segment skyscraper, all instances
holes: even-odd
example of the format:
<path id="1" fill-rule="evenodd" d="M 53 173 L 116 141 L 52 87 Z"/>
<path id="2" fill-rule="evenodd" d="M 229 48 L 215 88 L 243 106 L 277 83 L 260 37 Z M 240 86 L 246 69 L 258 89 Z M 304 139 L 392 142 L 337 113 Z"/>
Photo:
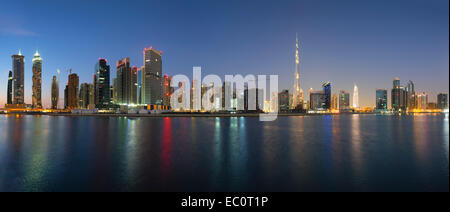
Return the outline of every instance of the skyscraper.
<path id="1" fill-rule="evenodd" d="M 67 90 L 67 100 L 68 98 L 67 107 L 69 109 L 77 109 L 79 106 L 78 94 L 79 84 L 79 78 L 77 74 L 74 73 L 69 75 L 68 85 Z"/>
<path id="2" fill-rule="evenodd" d="M 422 93 L 418 93 L 416 96 L 416 101 L 415 106 L 416 104 L 416 109 L 423 110 L 427 109 L 428 105 L 428 94 L 424 92 Z"/>
<path id="3" fill-rule="evenodd" d="M 340 90 L 339 95 L 339 110 L 349 110 L 350 108 L 350 94 L 342 90 Z"/>
<path id="4" fill-rule="evenodd" d="M 339 99 L 338 94 L 333 94 L 331 100 L 331 109 L 334 110 L 338 110 L 339 108 Z"/>
<path id="5" fill-rule="evenodd" d="M 144 56 L 144 66 L 142 82 L 142 104 L 157 104 L 162 105 L 162 62 L 161 58 L 162 56 L 162 52 L 156 50 L 151 47 L 149 48 L 145 48 L 143 52 Z"/>
<path id="6" fill-rule="evenodd" d="M 107 107 L 110 103 L 110 66 L 106 64 L 108 63 L 106 59 L 101 59 L 101 57 L 95 67 L 95 75 L 94 79 L 95 93 L 96 106 L 99 108 L 103 108 Z"/>
<path id="7" fill-rule="evenodd" d="M 68 95 L 69 97 L 68 92 L 68 85 L 66 85 L 64 91 L 64 109 L 68 109 L 68 101 L 69 103 L 68 99 Z"/>
<path id="8" fill-rule="evenodd" d="M 59 95 L 59 84 L 56 76 L 53 76 L 51 88 L 51 104 L 52 104 L 51 108 L 53 109 L 57 109 L 58 105 Z"/>
<path id="9" fill-rule="evenodd" d="M 406 105 L 407 97 L 406 90 L 402 87 L 401 87 L 399 78 L 395 77 L 393 81 L 393 88 L 391 92 L 391 106 L 393 111 L 406 111 Z"/>
<path id="10" fill-rule="evenodd" d="M 331 107 L 331 83 L 329 82 L 327 82 L 322 85 L 322 86 L 324 93 L 324 108 L 325 110 L 329 110 Z"/>
<path id="11" fill-rule="evenodd" d="M 406 105 L 408 110 L 411 110 L 416 108 L 415 105 L 415 93 L 414 84 L 410 79 L 407 84 L 405 89 L 407 97 L 406 98 L 407 102 Z"/>
<path id="12" fill-rule="evenodd" d="M 171 94 L 173 93 L 172 90 L 173 89 L 170 85 L 172 78 L 167 75 L 164 75 L 163 80 L 163 105 L 166 106 L 170 106 L 170 102 Z"/>
<path id="13" fill-rule="evenodd" d="M 322 91 L 310 91 L 310 106 L 309 108 L 313 110 L 326 110 L 326 105 L 325 101 L 326 101 L 325 93 L 322 89 Z"/>
<path id="14" fill-rule="evenodd" d="M 289 109 L 289 92 L 288 90 L 284 90 L 278 94 L 278 101 L 279 111 L 288 111 Z"/>
<path id="15" fill-rule="evenodd" d="M 356 84 L 354 85 L 353 98 L 353 108 L 355 109 L 359 108 L 359 97 L 358 88 Z"/>
<path id="16" fill-rule="evenodd" d="M 14 80 L 13 75 L 11 69 L 9 72 L 7 90 L 7 104 L 13 104 L 13 82 Z"/>
<path id="17" fill-rule="evenodd" d="M 117 61 L 117 81 L 115 87 L 117 94 L 117 104 L 128 105 L 133 104 L 137 104 L 137 73 L 138 69 L 135 67 L 130 67 L 130 58 L 124 58 L 124 59 Z"/>
<path id="18" fill-rule="evenodd" d="M 91 104 L 92 106 L 93 102 L 90 102 L 93 100 L 92 95 L 93 85 L 89 83 L 83 83 L 80 85 L 79 100 L 79 107 L 84 109 L 88 109 Z"/>
<path id="19" fill-rule="evenodd" d="M 13 89 L 14 87 L 13 93 L 13 97 L 14 99 L 13 104 L 24 104 L 24 57 L 21 53 L 20 50 L 17 55 L 12 55 L 13 63 L 14 82 Z"/>
<path id="20" fill-rule="evenodd" d="M 437 108 L 440 109 L 448 109 L 448 94 L 444 93 L 439 93 L 437 97 Z"/>
<path id="21" fill-rule="evenodd" d="M 295 61 L 295 74 L 293 92 L 292 109 L 301 109 L 302 107 L 302 101 L 303 101 L 301 92 L 302 93 L 300 85 L 300 67 L 299 48 L 299 44 L 298 37 L 296 37 L 296 42 Z"/>
<path id="22" fill-rule="evenodd" d="M 42 76 L 42 59 L 39 54 L 37 50 L 32 60 L 33 65 L 32 66 L 32 70 L 33 74 L 32 79 L 33 84 L 32 87 L 32 104 L 33 108 L 42 108 L 41 92 Z"/>
<path id="23" fill-rule="evenodd" d="M 385 89 L 376 89 L 376 109 L 379 110 L 387 110 L 388 101 L 387 98 L 387 90 Z"/>

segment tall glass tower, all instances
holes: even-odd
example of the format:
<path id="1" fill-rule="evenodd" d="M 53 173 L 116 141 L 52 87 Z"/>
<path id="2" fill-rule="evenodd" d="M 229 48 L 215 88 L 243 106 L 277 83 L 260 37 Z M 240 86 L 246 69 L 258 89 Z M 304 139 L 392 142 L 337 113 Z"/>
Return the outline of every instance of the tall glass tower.
<path id="1" fill-rule="evenodd" d="M 359 108 L 359 97 L 358 88 L 356 84 L 354 85 L 353 98 L 353 108 L 355 109 Z"/>
<path id="2" fill-rule="evenodd" d="M 12 71 L 10 70 L 9 72 L 7 90 L 7 104 L 13 104 L 13 75 Z"/>
<path id="3" fill-rule="evenodd" d="M 298 37 L 296 37 L 296 42 L 295 61 L 295 74 L 294 83 L 293 92 L 292 109 L 297 109 L 302 106 L 302 104 L 303 98 L 302 100 L 303 93 L 300 86 L 300 67 L 299 48 L 299 44 Z"/>
<path id="4" fill-rule="evenodd" d="M 101 57 L 95 67 L 95 74 L 94 78 L 95 82 L 94 81 L 95 89 L 95 97 L 96 105 L 97 107 L 102 108 L 107 107 L 110 103 L 110 67 L 111 66 L 107 65 L 107 59 L 101 59 Z"/>
<path id="5" fill-rule="evenodd" d="M 33 64 L 32 69 L 33 74 L 32 79 L 33 84 L 32 87 L 32 92 L 33 90 L 32 97 L 32 104 L 33 108 L 42 108 L 41 96 L 42 72 L 42 59 L 39 54 L 37 50 L 32 60 Z"/>
<path id="6" fill-rule="evenodd" d="M 12 55 L 13 69 L 14 76 L 13 95 L 13 104 L 24 104 L 24 61 L 25 63 L 24 57 L 21 53 L 20 50 L 17 55 Z"/>
<path id="7" fill-rule="evenodd" d="M 142 104 L 155 104 L 162 105 L 162 59 L 161 61 L 162 56 L 162 52 L 154 49 L 152 47 L 148 48 L 145 48 L 143 52 L 144 56 L 144 66 L 142 78 Z"/>
<path id="8" fill-rule="evenodd" d="M 53 76 L 51 88 L 51 108 L 53 109 L 57 109 L 58 105 L 59 95 L 59 88 L 58 81 L 56 76 Z"/>

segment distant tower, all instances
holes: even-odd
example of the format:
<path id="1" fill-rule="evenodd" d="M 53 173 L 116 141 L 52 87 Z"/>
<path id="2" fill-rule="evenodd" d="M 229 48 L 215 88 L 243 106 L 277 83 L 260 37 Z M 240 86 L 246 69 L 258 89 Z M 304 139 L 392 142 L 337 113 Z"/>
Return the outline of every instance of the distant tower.
<path id="1" fill-rule="evenodd" d="M 354 85 L 353 98 L 353 108 L 357 109 L 358 107 L 359 109 L 359 97 L 358 88 L 356 84 Z"/>
<path id="2" fill-rule="evenodd" d="M 300 87 L 300 67 L 299 50 L 299 46 L 298 37 L 296 37 L 296 43 L 295 62 L 295 70 L 296 68 L 295 75 L 293 93 L 292 107 L 293 109 L 297 109 L 300 105 L 301 108 L 302 102 L 302 91 Z"/>
<path id="3" fill-rule="evenodd" d="M 24 57 L 21 53 L 20 50 L 17 55 L 12 55 L 13 63 L 13 71 L 14 75 L 13 86 L 13 104 L 24 104 Z"/>
<path id="4" fill-rule="evenodd" d="M 53 76 L 51 88 L 51 102 L 52 106 L 50 107 L 53 109 L 57 109 L 58 105 L 59 97 L 59 85 L 58 80 L 56 76 Z"/>
<path id="5" fill-rule="evenodd" d="M 32 78 L 33 85 L 32 86 L 32 104 L 33 108 L 42 108 L 41 96 L 42 72 L 42 59 L 39 54 L 37 50 L 32 60 L 33 65 L 32 68 L 33 75 Z"/>
<path id="6" fill-rule="evenodd" d="M 7 96 L 7 104 L 13 104 L 13 86 L 12 88 L 14 79 L 13 76 L 12 72 L 10 69 L 8 79 Z"/>
<path id="7" fill-rule="evenodd" d="M 67 108 L 70 109 L 78 109 L 79 107 L 79 95 L 78 97 L 79 91 L 79 78 L 77 74 L 73 73 L 74 74 L 70 74 L 69 77 L 67 89 Z"/>

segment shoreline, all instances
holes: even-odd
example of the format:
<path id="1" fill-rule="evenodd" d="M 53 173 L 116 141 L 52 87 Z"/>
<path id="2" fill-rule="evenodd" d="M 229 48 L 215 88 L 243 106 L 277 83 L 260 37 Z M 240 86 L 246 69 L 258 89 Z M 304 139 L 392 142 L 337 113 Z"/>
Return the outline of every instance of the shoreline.
<path id="1" fill-rule="evenodd" d="M 230 117 L 258 117 L 263 113 L 238 113 L 234 114 L 222 113 L 210 113 L 212 114 L 204 113 L 173 113 L 151 114 L 111 114 L 107 113 L 103 114 L 99 113 L 95 114 L 83 114 L 61 113 L 1 113 L 0 115 L 35 115 L 39 116 L 43 115 L 48 116 L 56 116 L 79 117 L 116 117 L 139 118 L 149 118 L 172 117 L 204 117 L 208 118 L 215 117 L 221 117 L 225 118 Z M 276 115 L 280 117 L 299 116 L 312 116 L 335 115 L 353 115 L 357 114 L 360 115 L 399 115 L 399 114 L 383 113 L 370 112 L 362 113 L 355 112 L 353 113 L 279 113 Z M 418 113 L 402 114 L 401 115 L 428 114 L 446 114 L 443 112 L 422 112 Z"/>

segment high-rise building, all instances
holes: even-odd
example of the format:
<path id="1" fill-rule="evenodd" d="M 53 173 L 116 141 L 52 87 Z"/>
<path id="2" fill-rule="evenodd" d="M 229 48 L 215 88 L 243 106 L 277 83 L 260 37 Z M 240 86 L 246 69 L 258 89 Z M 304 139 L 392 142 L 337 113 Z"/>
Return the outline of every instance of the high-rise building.
<path id="1" fill-rule="evenodd" d="M 406 98 L 407 102 L 406 105 L 408 110 L 411 110 L 416 108 L 415 105 L 415 93 L 414 84 L 410 79 L 407 84 L 405 89 L 407 97 Z"/>
<path id="2" fill-rule="evenodd" d="M 95 94 L 96 106 L 99 108 L 104 108 L 110 105 L 110 100 L 111 102 L 110 95 L 110 66 L 106 64 L 108 63 L 106 59 L 101 59 L 101 57 L 95 67 Z"/>
<path id="3" fill-rule="evenodd" d="M 68 109 L 68 101 L 69 103 L 68 97 L 69 99 L 68 95 L 69 97 L 68 92 L 68 85 L 66 85 L 64 91 L 64 109 Z"/>
<path id="4" fill-rule="evenodd" d="M 67 100 L 68 98 L 67 107 L 69 109 L 75 109 L 79 108 L 79 102 L 78 98 L 79 98 L 78 94 L 79 90 L 79 78 L 77 74 L 74 73 L 69 75 L 68 85 L 67 90 Z"/>
<path id="5" fill-rule="evenodd" d="M 284 111 L 288 111 L 290 107 L 289 106 L 289 92 L 288 90 L 284 90 L 278 94 L 278 101 L 279 111 L 283 112 Z"/>
<path id="6" fill-rule="evenodd" d="M 376 89 L 376 109 L 379 110 L 387 110 L 388 101 L 387 96 L 387 90 L 385 89 Z"/>
<path id="7" fill-rule="evenodd" d="M 391 92 L 391 106 L 393 111 L 406 111 L 407 96 L 406 89 L 405 91 L 404 87 L 401 87 L 399 78 L 395 77 L 393 81 L 393 88 Z"/>
<path id="8" fill-rule="evenodd" d="M 326 95 L 324 91 L 310 91 L 310 107 L 308 107 L 312 110 L 326 110 Z"/>
<path id="9" fill-rule="evenodd" d="M 41 92 L 42 80 L 42 59 L 39 54 L 37 50 L 32 60 L 33 65 L 32 66 L 32 73 L 33 71 L 32 80 L 32 104 L 33 108 L 42 108 Z"/>
<path id="10" fill-rule="evenodd" d="M 437 97 L 437 108 L 440 109 L 448 109 L 448 94 L 444 93 L 439 93 Z"/>
<path id="11" fill-rule="evenodd" d="M 353 98 L 353 107 L 354 109 L 358 109 L 359 107 L 359 97 L 358 88 L 356 84 L 354 85 Z"/>
<path id="12" fill-rule="evenodd" d="M 151 47 L 149 48 L 145 48 L 143 52 L 144 56 L 144 66 L 142 82 L 142 104 L 154 104 L 161 105 L 162 103 L 162 58 L 162 52 L 156 50 Z"/>
<path id="13" fill-rule="evenodd" d="M 415 106 L 416 104 L 416 109 L 423 110 L 427 109 L 428 107 L 428 94 L 424 92 L 422 93 L 417 93 L 416 96 L 416 101 Z"/>
<path id="14" fill-rule="evenodd" d="M 91 98 L 91 87 L 93 87 L 92 84 L 87 83 L 83 83 L 80 85 L 79 98 L 79 107 L 83 109 L 88 109 L 92 102 L 90 102 Z"/>
<path id="15" fill-rule="evenodd" d="M 303 93 L 300 86 L 300 67 L 299 48 L 299 44 L 298 37 L 296 37 L 296 42 L 295 61 L 295 74 L 293 92 L 292 109 L 301 109 L 302 107 L 303 97 L 302 99 L 303 94 L 301 93 Z"/>
<path id="16" fill-rule="evenodd" d="M 163 105 L 166 106 L 170 106 L 170 99 L 173 92 L 174 88 L 170 86 L 172 78 L 171 76 L 164 75 L 163 80 Z"/>
<path id="17" fill-rule="evenodd" d="M 350 95 L 349 93 L 342 90 L 340 90 L 339 95 L 339 110 L 349 110 L 350 108 Z"/>
<path id="18" fill-rule="evenodd" d="M 13 104 L 25 104 L 24 101 L 24 57 L 21 53 L 20 50 L 17 55 L 12 55 L 13 65 L 14 80 L 13 91 Z"/>
<path id="19" fill-rule="evenodd" d="M 51 88 L 51 107 L 52 109 L 56 109 L 58 108 L 59 92 L 59 84 L 56 76 L 53 76 Z"/>
<path id="20" fill-rule="evenodd" d="M 117 61 L 116 65 L 117 71 L 117 79 L 116 77 L 117 82 L 115 83 L 114 84 L 117 95 L 117 99 L 116 103 L 122 105 L 126 105 L 130 104 L 131 92 L 131 74 L 130 59 L 128 58 L 124 58 L 124 59 Z"/>
<path id="21" fill-rule="evenodd" d="M 7 104 L 13 104 L 13 82 L 14 80 L 13 75 L 11 69 L 9 72 L 7 90 Z"/>
<path id="22" fill-rule="evenodd" d="M 339 108 L 339 99 L 338 94 L 333 94 L 331 100 L 331 109 L 334 110 L 338 110 Z"/>
<path id="23" fill-rule="evenodd" d="M 324 108 L 325 110 L 329 110 L 331 107 L 331 83 L 329 82 L 327 82 L 322 85 L 323 91 L 325 96 L 324 97 Z"/>
<path id="24" fill-rule="evenodd" d="M 142 66 L 141 69 L 138 69 L 137 76 L 137 104 L 143 104 L 142 101 L 142 83 L 143 75 L 144 71 L 143 71 L 145 66 Z"/>

